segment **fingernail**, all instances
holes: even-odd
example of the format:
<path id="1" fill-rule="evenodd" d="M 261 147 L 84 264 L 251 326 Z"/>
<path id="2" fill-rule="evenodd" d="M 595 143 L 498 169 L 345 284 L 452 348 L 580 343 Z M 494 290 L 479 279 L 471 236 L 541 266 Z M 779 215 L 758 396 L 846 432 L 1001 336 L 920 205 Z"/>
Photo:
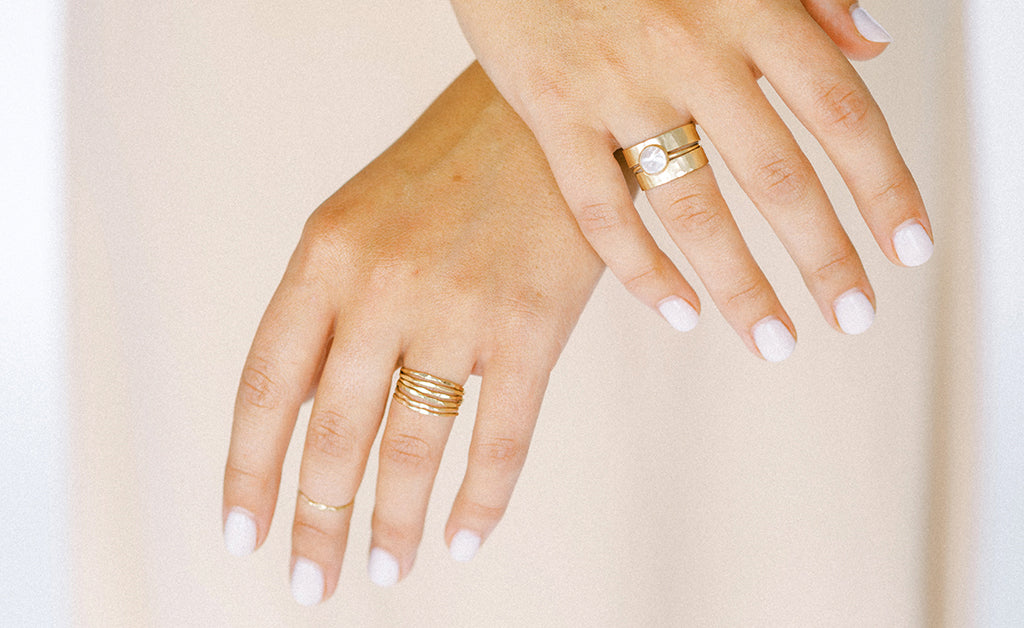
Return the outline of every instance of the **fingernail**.
<path id="1" fill-rule="evenodd" d="M 860 289 L 853 289 L 843 294 L 834 301 L 833 307 L 837 321 L 843 332 L 852 335 L 861 334 L 871 326 L 875 317 L 875 311 L 870 301 Z"/>
<path id="2" fill-rule="evenodd" d="M 241 508 L 235 507 L 229 513 L 224 525 L 223 533 L 225 545 L 229 554 L 236 556 L 246 556 L 254 551 L 257 539 L 257 527 L 251 513 Z"/>
<path id="3" fill-rule="evenodd" d="M 297 603 L 303 606 L 312 606 L 318 604 L 322 600 L 324 589 L 324 580 L 322 570 L 319 565 L 305 558 L 300 557 L 295 560 L 291 576 L 291 590 L 293 597 Z"/>
<path id="4" fill-rule="evenodd" d="M 870 41 L 880 43 L 889 43 L 894 40 L 888 31 L 877 22 L 865 9 L 861 8 L 857 3 L 851 6 L 850 12 L 856 27 L 861 36 Z"/>
<path id="5" fill-rule="evenodd" d="M 481 539 L 479 535 L 467 530 L 460 530 L 453 536 L 449 547 L 450 555 L 455 561 L 464 562 L 470 561 L 476 555 L 481 543 Z"/>
<path id="6" fill-rule="evenodd" d="M 388 552 L 379 548 L 372 548 L 369 557 L 368 565 L 369 579 L 375 584 L 382 587 L 388 587 L 397 583 L 399 576 L 399 566 L 397 560 Z"/>
<path id="7" fill-rule="evenodd" d="M 794 350 L 796 342 L 789 330 L 778 318 L 771 316 L 763 319 L 753 326 L 752 332 L 755 343 L 763 358 L 770 362 L 779 362 L 789 357 Z"/>
<path id="8" fill-rule="evenodd" d="M 911 220 L 898 228 L 893 237 L 893 245 L 900 262 L 909 267 L 918 266 L 925 263 L 932 255 L 934 248 L 934 244 L 922 225 L 915 220 Z"/>
<path id="9" fill-rule="evenodd" d="M 683 332 L 689 331 L 695 328 L 699 321 L 699 316 L 696 310 L 686 301 L 679 297 L 674 296 L 666 299 L 658 304 L 658 310 L 670 325 L 678 331 Z"/>

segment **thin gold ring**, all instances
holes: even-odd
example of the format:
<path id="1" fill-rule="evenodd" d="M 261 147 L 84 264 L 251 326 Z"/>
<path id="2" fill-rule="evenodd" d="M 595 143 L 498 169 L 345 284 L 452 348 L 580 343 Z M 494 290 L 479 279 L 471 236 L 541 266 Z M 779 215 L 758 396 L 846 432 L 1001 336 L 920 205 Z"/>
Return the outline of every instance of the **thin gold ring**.
<path id="1" fill-rule="evenodd" d="M 695 126 L 692 122 L 621 150 L 624 160 L 636 177 L 641 188 L 645 191 L 686 175 L 708 164 L 707 155 L 699 144 L 700 138 Z"/>
<path id="2" fill-rule="evenodd" d="M 354 499 L 346 504 L 339 506 L 334 506 L 319 502 L 316 501 L 307 496 L 301 489 L 298 489 L 298 497 L 305 501 L 310 506 L 318 510 L 323 511 L 338 512 L 351 507 L 354 503 Z"/>
<path id="3" fill-rule="evenodd" d="M 464 394 L 464 388 L 458 383 L 423 372 L 401 367 L 393 396 L 395 401 L 420 414 L 443 417 L 456 416 Z"/>

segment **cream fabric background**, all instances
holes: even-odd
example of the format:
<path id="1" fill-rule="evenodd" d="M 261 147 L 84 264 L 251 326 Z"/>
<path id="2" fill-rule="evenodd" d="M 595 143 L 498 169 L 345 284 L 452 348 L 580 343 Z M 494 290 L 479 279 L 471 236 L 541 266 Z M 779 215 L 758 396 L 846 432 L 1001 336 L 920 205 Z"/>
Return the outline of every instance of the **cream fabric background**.
<path id="1" fill-rule="evenodd" d="M 74 378 L 73 475 L 74 615 L 77 625 L 226 626 L 246 625 L 519 626 L 957 625 L 962 621 L 969 551 L 972 390 L 967 227 L 968 181 L 954 162 L 968 138 L 935 130 L 957 128 L 963 114 L 958 5 L 917 0 L 869 6 L 898 40 L 879 60 L 858 66 L 880 103 L 929 203 L 937 236 L 937 256 L 921 270 L 893 268 L 878 252 L 834 170 L 802 129 L 798 134 L 818 168 L 875 284 L 880 313 L 872 331 L 856 339 L 842 337 L 825 325 L 787 256 L 723 169 L 717 169 L 745 234 L 800 330 L 800 346 L 788 362 L 771 366 L 751 357 L 710 304 L 698 330 L 680 336 L 607 277 L 601 282 L 553 376 L 531 453 L 507 517 L 472 564 L 453 564 L 442 542 L 443 524 L 463 471 L 477 381 L 454 431 L 438 481 L 417 566 L 408 579 L 392 590 L 375 589 L 364 574 L 373 481 L 358 496 L 349 556 L 335 597 L 315 610 L 297 607 L 287 589 L 290 514 L 300 450 L 289 451 L 278 514 L 265 547 L 247 560 L 224 553 L 220 530 L 221 477 L 238 374 L 253 332 L 309 212 L 397 137 L 472 58 L 445 3 L 351 2 L 344 3 L 134 2 L 88 0 L 68 6 L 68 86 Z"/>

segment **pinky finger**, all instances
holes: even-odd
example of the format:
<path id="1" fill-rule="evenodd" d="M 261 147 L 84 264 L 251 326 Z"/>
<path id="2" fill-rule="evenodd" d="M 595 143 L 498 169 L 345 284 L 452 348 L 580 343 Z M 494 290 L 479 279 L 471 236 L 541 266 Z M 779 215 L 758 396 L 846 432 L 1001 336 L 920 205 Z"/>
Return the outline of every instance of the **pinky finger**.
<path id="1" fill-rule="evenodd" d="M 548 137 L 542 133 L 538 138 L 545 151 L 558 185 L 584 236 L 612 272 L 630 293 L 650 307 L 657 310 L 678 331 L 688 331 L 697 325 L 701 303 L 696 293 L 669 258 L 657 245 L 637 213 L 619 165 L 613 155 L 615 148 L 605 136 L 595 130 L 582 130 L 570 134 L 563 130 Z"/>
<path id="2" fill-rule="evenodd" d="M 458 561 L 467 561 L 473 558 L 482 541 L 488 537 L 504 514 L 523 466 L 548 380 L 547 371 L 530 365 L 493 363 L 483 375 L 478 412 L 470 447 L 466 474 L 454 502 L 446 528 L 445 537 L 451 556 Z"/>

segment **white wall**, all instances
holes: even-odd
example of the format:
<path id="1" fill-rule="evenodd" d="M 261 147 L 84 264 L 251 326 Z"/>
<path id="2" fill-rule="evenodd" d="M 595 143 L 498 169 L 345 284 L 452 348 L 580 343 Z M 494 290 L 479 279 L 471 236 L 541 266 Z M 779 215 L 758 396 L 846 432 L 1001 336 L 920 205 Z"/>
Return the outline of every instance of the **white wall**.
<path id="1" fill-rule="evenodd" d="M 64 254 L 62 91 L 63 4 L 55 0 L 6 0 L 0 4 L 0 288 L 0 486 L 0 622 L 5 626 L 65 626 L 69 618 L 67 523 L 68 484 L 65 453 L 68 423 L 65 319 L 66 315 Z"/>
<path id="2" fill-rule="evenodd" d="M 1024 3 L 995 0 L 970 0 L 967 4 L 966 29 L 972 125 L 962 130 L 973 134 L 974 151 L 970 157 L 976 184 L 976 248 L 978 291 L 980 296 L 979 337 L 981 416 L 977 503 L 978 541 L 975 620 L 978 626 L 1024 626 L 1024 76 L 1024 37 L 1019 29 L 1024 22 Z"/>

